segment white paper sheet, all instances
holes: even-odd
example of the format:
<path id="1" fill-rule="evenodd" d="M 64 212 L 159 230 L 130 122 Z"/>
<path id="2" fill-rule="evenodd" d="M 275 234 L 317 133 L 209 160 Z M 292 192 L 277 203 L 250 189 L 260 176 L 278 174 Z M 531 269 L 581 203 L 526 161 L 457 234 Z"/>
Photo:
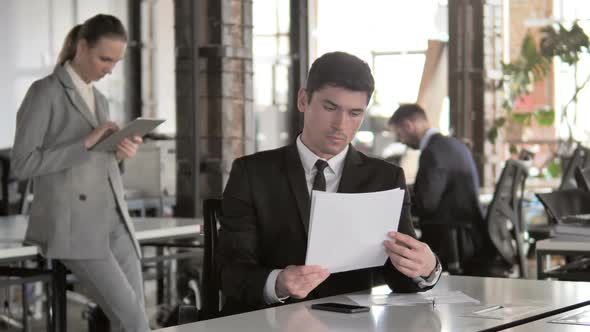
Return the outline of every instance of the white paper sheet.
<path id="1" fill-rule="evenodd" d="M 565 314 L 558 318 L 549 321 L 550 323 L 565 324 L 582 325 L 586 326 L 590 326 L 590 310 L 586 309 L 580 309 L 573 312 L 569 312 Z"/>
<path id="2" fill-rule="evenodd" d="M 503 320 L 513 319 L 520 316 L 529 315 L 535 312 L 538 312 L 544 309 L 546 306 L 542 304 L 536 304 L 534 303 L 530 304 L 522 303 L 517 304 L 504 304 L 490 305 L 474 311 L 466 313 L 461 316 L 468 317 L 475 317 L 479 318 Z"/>
<path id="3" fill-rule="evenodd" d="M 460 291 L 436 290 L 433 289 L 422 293 L 402 294 L 391 293 L 387 294 L 348 295 L 348 297 L 359 305 L 366 306 L 380 305 L 381 306 L 405 306 L 423 303 L 436 304 L 472 303 L 479 303 L 479 301 L 467 295 Z"/>
<path id="4" fill-rule="evenodd" d="M 387 257 L 382 241 L 386 239 L 389 231 L 397 230 L 404 197 L 404 190 L 398 189 L 393 189 L 387 191 L 356 194 L 330 193 L 319 191 L 313 191 L 312 196 L 306 265 L 321 265 L 333 273 L 384 265 Z"/>

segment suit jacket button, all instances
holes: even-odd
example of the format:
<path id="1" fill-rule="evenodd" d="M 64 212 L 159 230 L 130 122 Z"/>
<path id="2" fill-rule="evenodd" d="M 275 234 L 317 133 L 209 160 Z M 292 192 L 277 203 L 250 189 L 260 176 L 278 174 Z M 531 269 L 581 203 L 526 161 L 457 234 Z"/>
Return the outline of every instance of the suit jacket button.
<path id="1" fill-rule="evenodd" d="M 79 196 L 79 200 L 81 201 L 85 201 L 86 199 L 86 195 L 84 194 L 80 194 Z"/>

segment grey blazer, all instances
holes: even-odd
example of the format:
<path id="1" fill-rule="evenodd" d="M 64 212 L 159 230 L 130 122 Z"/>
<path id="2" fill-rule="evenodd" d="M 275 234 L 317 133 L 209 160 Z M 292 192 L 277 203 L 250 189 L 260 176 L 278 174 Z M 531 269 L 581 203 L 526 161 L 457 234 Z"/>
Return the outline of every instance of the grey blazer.
<path id="1" fill-rule="evenodd" d="M 77 91 L 69 75 L 63 66 L 57 65 L 52 74 L 33 83 L 26 95 L 18 112 L 15 139 L 12 154 L 12 168 L 19 179 L 33 179 L 34 197 L 25 241 L 39 246 L 46 257 L 68 259 L 96 259 L 106 257 L 109 251 L 109 221 L 106 217 L 118 206 L 139 257 L 141 256 L 139 245 L 134 235 L 134 228 L 127 210 L 119 167 L 114 153 L 94 152 L 85 149 L 84 140 L 98 125 L 109 119 L 107 99 L 94 87 L 96 107 L 96 120 Z"/>

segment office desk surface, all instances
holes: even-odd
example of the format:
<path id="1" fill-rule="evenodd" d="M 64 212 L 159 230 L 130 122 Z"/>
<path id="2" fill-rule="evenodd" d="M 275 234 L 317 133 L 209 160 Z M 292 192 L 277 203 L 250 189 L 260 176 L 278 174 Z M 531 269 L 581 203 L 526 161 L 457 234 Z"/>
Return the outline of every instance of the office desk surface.
<path id="1" fill-rule="evenodd" d="M 458 290 L 482 302 L 478 304 L 437 304 L 434 308 L 430 303 L 411 306 L 373 306 L 368 313 L 345 314 L 313 310 L 309 307 L 312 303 L 334 301 L 344 303 L 353 303 L 345 296 L 339 296 L 278 307 L 158 330 L 162 332 L 232 331 L 236 330 L 264 332 L 269 331 L 454 331 L 494 331 L 525 323 L 579 307 L 590 303 L 590 283 L 489 278 L 454 276 L 443 276 L 436 288 L 442 290 Z M 542 309 L 511 319 L 503 320 L 467 317 L 463 315 L 494 305 L 503 304 L 545 305 Z"/>
<path id="2" fill-rule="evenodd" d="M 590 331 L 590 326 L 577 325 L 569 324 L 562 324 L 548 323 L 551 321 L 559 318 L 566 315 L 573 314 L 584 311 L 590 310 L 590 306 L 584 306 L 584 307 L 563 313 L 555 315 L 542 319 L 521 325 L 507 329 L 507 332 L 576 332 L 586 332 Z"/>
<path id="3" fill-rule="evenodd" d="M 588 240 L 576 238 L 564 238 L 556 237 L 538 241 L 536 244 L 536 251 L 575 251 L 586 252 L 590 251 L 590 236 Z"/>
<path id="4" fill-rule="evenodd" d="M 199 236 L 202 232 L 202 219 L 182 218 L 133 218 L 137 238 L 140 243 L 150 241 L 162 241 L 174 239 L 191 238 Z M 33 259 L 39 254 L 37 247 L 22 244 L 25 234 L 28 222 L 27 216 L 20 215 L 0 216 L 0 263 L 3 263 Z"/>

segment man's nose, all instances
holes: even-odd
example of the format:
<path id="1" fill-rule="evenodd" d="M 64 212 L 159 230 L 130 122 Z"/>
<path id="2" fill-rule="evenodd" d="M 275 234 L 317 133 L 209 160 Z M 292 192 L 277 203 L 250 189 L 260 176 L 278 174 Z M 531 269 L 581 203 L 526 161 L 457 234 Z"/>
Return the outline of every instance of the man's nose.
<path id="1" fill-rule="evenodd" d="M 340 111 L 335 111 L 333 117 L 332 122 L 332 126 L 334 129 L 338 129 L 342 128 L 345 120 L 345 117 L 344 112 Z"/>

